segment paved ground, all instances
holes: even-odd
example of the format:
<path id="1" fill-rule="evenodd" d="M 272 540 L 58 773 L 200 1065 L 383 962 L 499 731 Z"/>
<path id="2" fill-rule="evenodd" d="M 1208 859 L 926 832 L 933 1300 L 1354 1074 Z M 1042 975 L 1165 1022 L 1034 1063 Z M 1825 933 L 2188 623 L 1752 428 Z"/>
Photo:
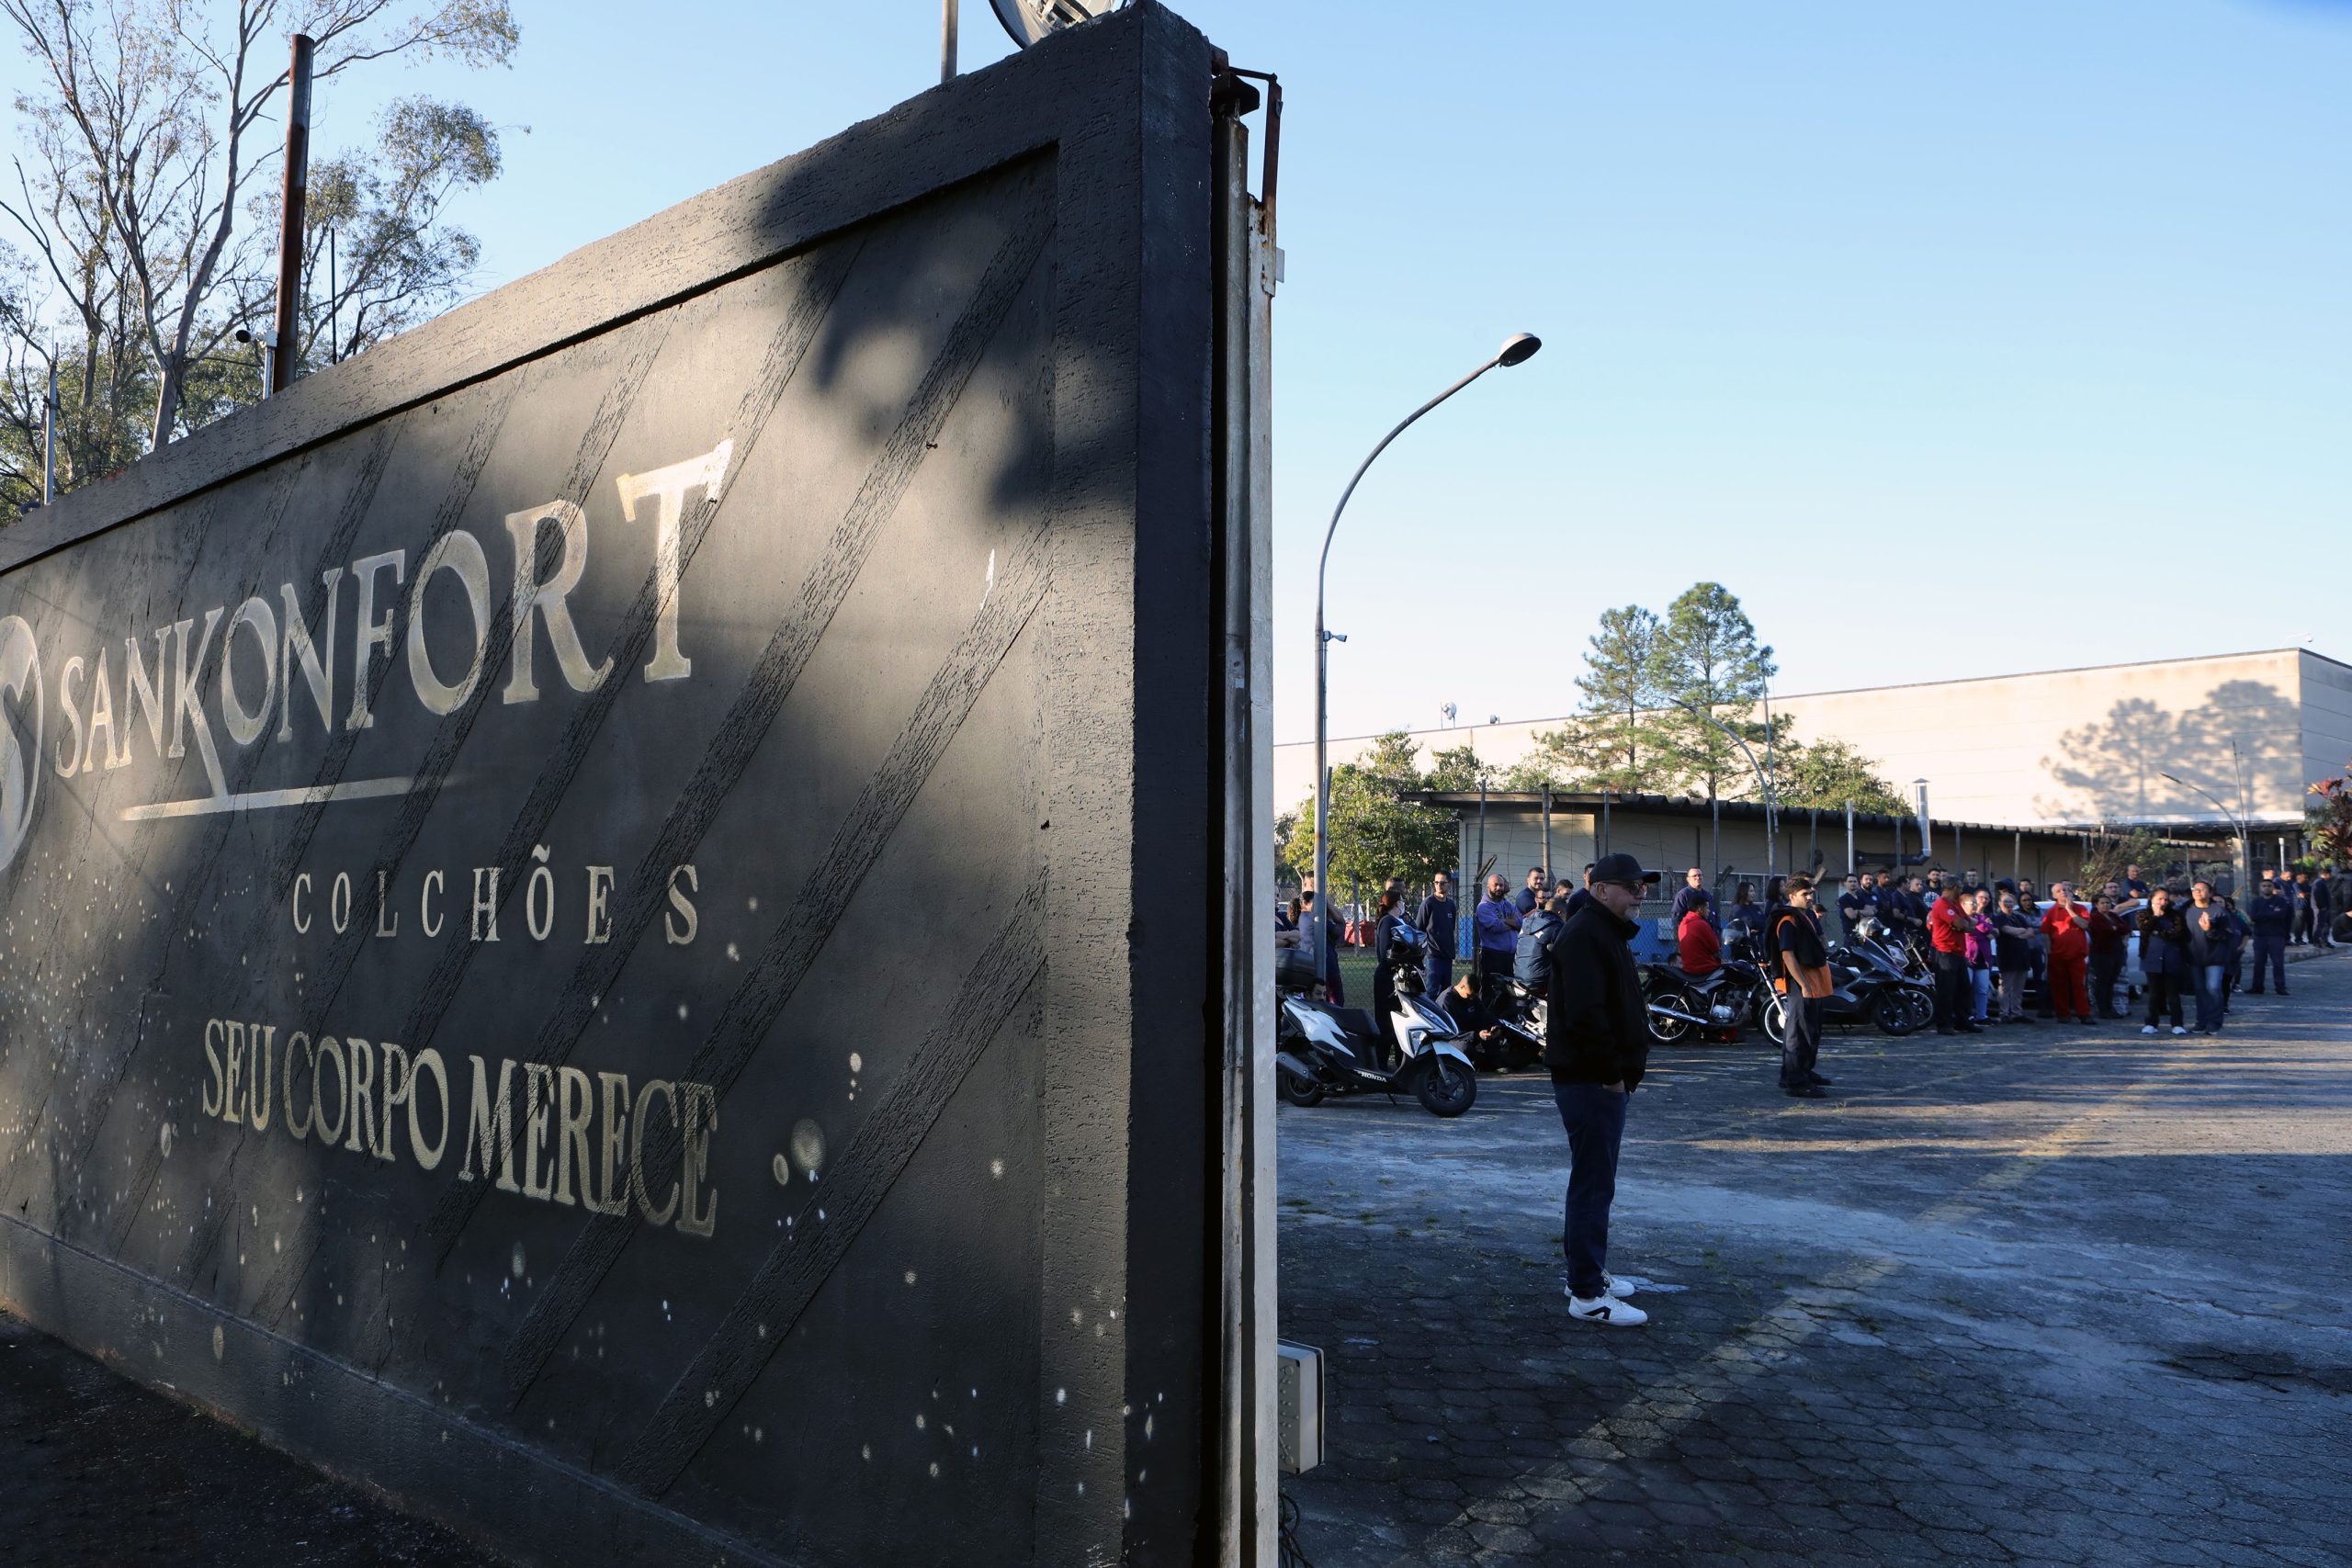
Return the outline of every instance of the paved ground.
<path id="1" fill-rule="evenodd" d="M 332 1480 L 204 1415 L 142 1389 L 5 1314 L 0 1316 L 0 1562 L 14 1568 L 123 1568 L 135 1564 L 174 1568 L 496 1568 L 502 1562 L 432 1526 L 397 1513 L 363 1490 Z"/>
<path id="2" fill-rule="evenodd" d="M 1812 1565 L 1911 1562 L 2343 1564 L 2352 1554 L 2352 957 L 2298 964 L 2292 1001 L 2250 999 L 2218 1041 L 2038 1027 L 1954 1043 L 1847 1035 L 1824 1058 L 1838 1098 L 1816 1105 L 1777 1097 L 1762 1051 L 1704 1047 L 1662 1054 L 1633 1108 L 1612 1263 L 1679 1289 L 1638 1297 L 1657 1316 L 1646 1329 L 1614 1331 L 1565 1321 L 1557 1244 L 1563 1141 L 1542 1079 L 1487 1077 L 1474 1112 L 1453 1123 L 1374 1100 L 1283 1111 L 1283 1327 L 1329 1354 L 1332 1458 L 1287 1487 L 1305 1510 L 1298 1539 L 1317 1568 L 1458 1561 Z M 0 1562 L 492 1567 L 499 1561 L 113 1373 L 0 1314 Z"/>
<path id="3" fill-rule="evenodd" d="M 1327 1352 L 1330 1458 L 1285 1485 L 1304 1511 L 1297 1540 L 1317 1568 L 1462 1561 L 1720 1565 L 1966 1562 L 2352 1564 L 2352 960 L 2336 953 L 2293 967 L 2294 998 L 2248 998 L 2213 1040 L 2044 1025 L 1951 1041 L 1833 1036 L 1822 1067 L 1839 1081 L 1826 1103 L 1781 1098 L 1761 1048 L 1701 1046 L 1662 1053 L 1632 1107 L 1612 1244 L 1611 1269 L 1679 1287 L 1635 1298 L 1655 1314 L 1645 1329 L 1611 1329 L 1565 1319 L 1558 1238 L 1566 1145 L 1544 1079 L 1487 1077 L 1475 1111 L 1453 1123 L 1373 1100 L 1281 1111 L 1283 1333 Z"/>

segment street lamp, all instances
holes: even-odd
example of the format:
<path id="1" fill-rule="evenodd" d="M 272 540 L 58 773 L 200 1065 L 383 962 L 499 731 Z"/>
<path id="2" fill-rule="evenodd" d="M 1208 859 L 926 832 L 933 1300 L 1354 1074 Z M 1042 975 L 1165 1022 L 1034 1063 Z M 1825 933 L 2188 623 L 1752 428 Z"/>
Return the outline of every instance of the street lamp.
<path id="1" fill-rule="evenodd" d="M 2159 776 L 2166 781 L 2192 791 L 2214 805 L 2235 829 L 2239 851 L 2239 873 L 2241 889 L 2250 889 L 2253 881 L 2250 864 L 2250 840 L 2245 820 L 2208 791 L 2167 773 L 2160 773 Z"/>
<path id="2" fill-rule="evenodd" d="M 1709 713 L 1684 700 L 1668 696 L 1669 702 L 1716 728 L 1736 742 L 1746 755 L 1757 777 L 1765 805 L 1768 840 L 1767 874 L 1769 879 L 1777 867 L 1777 795 L 1772 780 L 1745 739 Z M 1711 874 L 1720 874 L 1720 845 L 1711 851 L 1719 863 L 1711 870 Z"/>
<path id="3" fill-rule="evenodd" d="M 1334 637 L 1325 627 L 1325 586 L 1329 549 L 1343 510 L 1371 464 L 1406 428 L 1494 367 L 1516 367 L 1533 356 L 1542 346 L 1540 338 L 1523 332 L 1507 339 L 1496 355 L 1409 414 L 1384 436 L 1356 469 L 1334 509 L 1318 559 L 1315 635 L 1315 808 L 1313 871 L 1317 901 L 1310 948 L 1317 979 L 1325 974 L 1328 923 L 1332 907 L 1328 883 L 1328 644 Z"/>

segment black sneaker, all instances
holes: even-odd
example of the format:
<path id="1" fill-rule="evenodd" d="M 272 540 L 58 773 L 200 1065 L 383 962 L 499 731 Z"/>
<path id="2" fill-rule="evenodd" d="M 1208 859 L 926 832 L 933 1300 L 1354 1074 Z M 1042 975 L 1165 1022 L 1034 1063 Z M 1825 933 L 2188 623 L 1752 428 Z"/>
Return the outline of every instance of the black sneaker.
<path id="1" fill-rule="evenodd" d="M 1808 1084 L 1787 1088 L 1783 1090 L 1789 1097 L 1819 1100 L 1827 1098 L 1822 1089 L 1815 1085 Z"/>
<path id="2" fill-rule="evenodd" d="M 1836 1080 L 1818 1073 L 1810 1073 L 1808 1080 L 1813 1086 L 1823 1087 L 1833 1085 Z"/>

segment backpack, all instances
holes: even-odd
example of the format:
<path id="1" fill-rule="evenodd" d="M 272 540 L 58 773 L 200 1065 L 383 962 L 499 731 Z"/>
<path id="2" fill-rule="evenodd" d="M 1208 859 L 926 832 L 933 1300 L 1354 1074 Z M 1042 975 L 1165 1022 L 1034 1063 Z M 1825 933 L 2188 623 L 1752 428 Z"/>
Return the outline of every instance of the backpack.
<path id="1" fill-rule="evenodd" d="M 1525 917 L 1514 954 L 1513 978 L 1532 988 L 1547 988 L 1554 966 L 1554 949 L 1566 924 L 1560 917 L 1540 908 Z"/>

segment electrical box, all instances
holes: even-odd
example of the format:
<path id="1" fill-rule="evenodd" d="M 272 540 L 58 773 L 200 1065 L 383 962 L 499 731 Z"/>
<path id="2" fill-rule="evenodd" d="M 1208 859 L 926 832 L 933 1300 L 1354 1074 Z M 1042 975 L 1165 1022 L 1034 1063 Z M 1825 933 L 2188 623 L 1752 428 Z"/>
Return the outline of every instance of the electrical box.
<path id="1" fill-rule="evenodd" d="M 1323 1461 L 1324 1393 L 1322 1357 L 1319 1348 L 1282 1340 L 1278 1345 L 1278 1413 L 1280 1469 L 1288 1473 L 1300 1473 L 1317 1467 Z"/>

